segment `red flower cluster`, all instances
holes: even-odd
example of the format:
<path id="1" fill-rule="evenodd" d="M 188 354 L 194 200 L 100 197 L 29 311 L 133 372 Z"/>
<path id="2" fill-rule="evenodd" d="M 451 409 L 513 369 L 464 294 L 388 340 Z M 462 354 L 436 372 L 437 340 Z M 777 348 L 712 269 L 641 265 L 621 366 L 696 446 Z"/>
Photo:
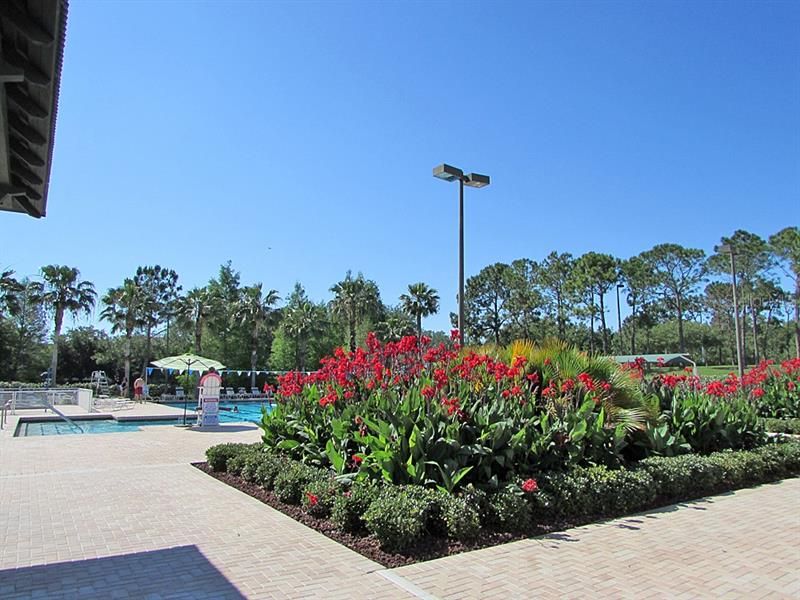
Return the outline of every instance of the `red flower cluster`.
<path id="1" fill-rule="evenodd" d="M 537 481 L 535 479 L 529 478 L 522 483 L 521 488 L 525 493 L 535 493 L 539 489 Z"/>
<path id="2" fill-rule="evenodd" d="M 452 416 L 455 415 L 460 419 L 464 419 L 466 415 L 462 410 L 460 406 L 460 401 L 458 397 L 449 398 L 442 398 L 442 405 L 446 410 L 448 415 Z"/>
<path id="3" fill-rule="evenodd" d="M 310 492 L 306 491 L 305 494 L 307 498 L 309 503 L 312 507 L 317 505 L 319 500 L 317 495 L 314 494 Z"/>
<path id="4" fill-rule="evenodd" d="M 774 361 L 768 360 L 762 362 L 745 373 L 741 379 L 733 371 L 721 380 L 702 381 L 699 377 L 689 375 L 692 369 L 688 369 L 686 374 L 662 374 L 654 376 L 653 381 L 669 389 L 683 389 L 693 391 L 700 391 L 717 398 L 731 398 L 740 393 L 749 394 L 750 398 L 758 399 L 768 393 L 769 386 L 785 387 L 790 392 L 794 391 L 800 381 L 800 359 L 792 359 L 781 363 L 780 369 L 774 365 Z"/>
<path id="5" fill-rule="evenodd" d="M 448 415 L 467 420 L 475 402 L 484 402 L 493 398 L 517 402 L 520 407 L 535 403 L 542 397 L 552 399 L 562 395 L 578 402 L 588 395 L 598 404 L 606 394 L 613 393 L 610 382 L 595 379 L 586 372 L 571 378 L 561 379 L 550 358 L 545 358 L 542 369 L 534 370 L 525 356 L 514 356 L 509 363 L 472 351 L 461 353 L 457 346 L 441 343 L 433 347 L 429 338 L 404 337 L 397 342 L 382 344 L 371 332 L 366 338 L 366 346 L 349 353 L 338 347 L 333 355 L 322 360 L 319 371 L 308 374 L 293 372 L 279 377 L 276 398 L 279 402 L 304 401 L 315 398 L 320 407 L 339 411 L 347 404 L 359 403 L 376 394 L 391 394 L 400 399 L 411 390 L 417 390 L 428 403 L 436 401 Z"/>

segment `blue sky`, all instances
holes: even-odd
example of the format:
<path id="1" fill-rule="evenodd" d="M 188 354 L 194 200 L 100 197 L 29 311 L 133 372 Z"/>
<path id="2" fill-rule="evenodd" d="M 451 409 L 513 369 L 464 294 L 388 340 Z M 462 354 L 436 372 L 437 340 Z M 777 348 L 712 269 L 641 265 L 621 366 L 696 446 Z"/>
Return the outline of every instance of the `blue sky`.
<path id="1" fill-rule="evenodd" d="M 312 298 L 327 301 L 329 287 L 351 269 L 378 281 L 384 301 L 394 303 L 409 283 L 422 280 L 441 291 L 442 311 L 425 325 L 446 330 L 457 287 L 457 187 L 432 178 L 431 168 L 442 161 L 492 176 L 491 187 L 466 192 L 466 268 L 468 277 L 490 263 L 527 257 L 539 260 L 553 249 L 579 254 L 591 250 L 627 257 L 665 241 L 711 250 L 720 237 L 742 227 L 764 236 L 799 221 L 800 178 L 800 4 L 792 2 L 472 2 L 458 3 L 320 2 L 91 2 L 71 1 L 47 218 L 40 220 L 0 213 L 4 241 L 0 265 L 25 276 L 50 263 L 74 265 L 103 292 L 134 272 L 137 265 L 158 263 L 178 270 L 184 289 L 206 283 L 223 261 L 232 260 L 246 284 L 258 281 L 287 295 L 295 281 L 303 282 Z"/>

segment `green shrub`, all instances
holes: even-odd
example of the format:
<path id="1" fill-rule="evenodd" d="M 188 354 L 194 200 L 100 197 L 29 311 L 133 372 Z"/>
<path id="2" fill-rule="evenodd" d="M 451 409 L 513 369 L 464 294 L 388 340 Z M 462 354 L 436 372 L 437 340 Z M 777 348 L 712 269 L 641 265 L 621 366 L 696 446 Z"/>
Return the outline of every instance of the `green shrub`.
<path id="1" fill-rule="evenodd" d="M 339 487 L 334 478 L 329 474 L 321 471 L 317 476 L 310 481 L 305 488 L 301 500 L 303 507 L 311 514 L 317 517 L 326 517 L 330 515 Z"/>
<path id="2" fill-rule="evenodd" d="M 522 491 L 515 485 L 509 485 L 490 496 L 490 521 L 498 530 L 512 532 L 525 531 L 530 524 L 531 512 L 526 498 Z"/>
<path id="3" fill-rule="evenodd" d="M 756 449 L 753 452 L 760 455 L 764 459 L 765 465 L 765 471 L 773 473 L 778 477 L 800 474 L 800 443 L 793 441 L 775 441 Z"/>
<path id="4" fill-rule="evenodd" d="M 275 493 L 280 501 L 289 504 L 299 504 L 302 498 L 304 489 L 315 477 L 318 477 L 321 470 L 317 468 L 310 467 L 301 463 L 292 461 L 287 464 L 287 466 L 276 475 L 273 483 Z"/>
<path id="5" fill-rule="evenodd" d="M 230 474 L 238 476 L 240 475 L 251 453 L 247 452 L 243 452 L 228 458 L 225 470 Z"/>
<path id="6" fill-rule="evenodd" d="M 726 451 L 712 454 L 706 457 L 710 464 L 717 466 L 721 472 L 721 478 L 720 483 L 726 487 L 733 489 L 759 483 L 764 481 L 765 462 L 761 456 L 752 452 L 738 452 Z"/>
<path id="7" fill-rule="evenodd" d="M 491 506 L 487 492 L 481 489 L 476 488 L 471 483 L 462 489 L 460 496 L 468 503 L 478 511 L 480 522 L 482 526 L 486 526 L 490 524 L 491 520 Z"/>
<path id="8" fill-rule="evenodd" d="M 481 523 L 478 506 L 470 502 L 467 497 L 443 494 L 440 501 L 441 517 L 444 521 L 448 537 L 463 541 L 474 539 L 480 531 Z"/>
<path id="9" fill-rule="evenodd" d="M 775 433 L 800 434 L 800 418 L 779 419 L 775 418 L 764 418 L 764 424 L 767 431 Z"/>
<path id="10" fill-rule="evenodd" d="M 577 468 L 567 473 L 552 473 L 542 474 L 537 477 L 539 491 L 534 494 L 529 495 L 529 499 L 533 518 L 544 521 L 561 518 L 584 516 L 595 513 L 591 502 L 591 495 L 587 493 L 589 482 L 586 469 Z"/>
<path id="11" fill-rule="evenodd" d="M 225 471 L 229 459 L 242 453 L 253 449 L 253 445 L 241 443 L 227 443 L 210 447 L 206 451 L 206 455 L 209 466 L 215 471 Z"/>
<path id="12" fill-rule="evenodd" d="M 600 466 L 587 469 L 588 487 L 585 491 L 589 496 L 588 504 L 594 514 L 601 514 L 605 516 L 616 516 L 639 510 L 651 504 L 656 496 L 656 486 L 652 476 L 645 471 L 636 471 L 624 469 L 612 470 Z"/>
<path id="13" fill-rule="evenodd" d="M 409 494 L 406 486 L 388 486 L 383 489 L 364 514 L 363 519 L 368 530 L 378 538 L 382 547 L 390 551 L 401 551 L 419 540 L 425 530 L 425 512 L 428 504 Z"/>
<path id="14" fill-rule="evenodd" d="M 381 488 L 370 480 L 354 482 L 348 490 L 336 495 L 331 510 L 331 521 L 339 528 L 347 532 L 356 532 L 363 531 L 366 527 L 363 516 L 371 504 L 379 495 Z"/>
<path id="15" fill-rule="evenodd" d="M 272 490 L 274 485 L 274 481 L 278 474 L 284 469 L 288 467 L 291 461 L 285 457 L 267 452 L 263 454 L 262 458 L 258 463 L 255 470 L 254 481 L 263 487 L 268 490 Z"/>
<path id="16" fill-rule="evenodd" d="M 436 490 L 417 485 L 406 485 L 401 487 L 405 494 L 419 505 L 422 511 L 423 527 L 428 534 L 440 537 L 447 537 L 447 527 L 442 513 L 443 509 L 443 503 L 451 495 L 442 490 Z"/>
<path id="17" fill-rule="evenodd" d="M 678 500 L 699 497 L 711 492 L 717 487 L 722 479 L 722 472 L 719 466 L 708 461 L 706 457 L 694 455 L 684 455 L 675 457 L 651 457 L 640 462 L 637 467 L 650 475 L 654 482 L 656 494 L 666 498 Z"/>
<path id="18" fill-rule="evenodd" d="M 258 483 L 257 472 L 259 468 L 265 460 L 266 452 L 258 452 L 246 453 L 244 456 L 243 464 L 241 468 L 240 476 L 246 481 L 253 483 Z"/>

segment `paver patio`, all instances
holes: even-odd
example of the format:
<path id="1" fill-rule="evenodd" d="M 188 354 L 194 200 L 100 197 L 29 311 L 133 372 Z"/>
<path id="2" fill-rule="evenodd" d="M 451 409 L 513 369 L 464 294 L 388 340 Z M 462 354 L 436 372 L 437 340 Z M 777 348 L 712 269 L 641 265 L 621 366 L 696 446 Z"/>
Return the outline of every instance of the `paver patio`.
<path id="1" fill-rule="evenodd" d="M 792 480 L 615 521 L 387 571 L 375 563 L 191 467 L 189 461 L 202 460 L 207 446 L 226 441 L 256 441 L 260 435 L 253 425 L 229 425 L 212 432 L 189 431 L 169 426 L 145 427 L 141 432 L 20 438 L 0 436 L 0 598 L 66 598 L 89 597 L 130 598 L 409 598 L 416 597 L 477 598 L 606 596 L 611 597 L 799 597 L 800 586 L 800 480 Z"/>

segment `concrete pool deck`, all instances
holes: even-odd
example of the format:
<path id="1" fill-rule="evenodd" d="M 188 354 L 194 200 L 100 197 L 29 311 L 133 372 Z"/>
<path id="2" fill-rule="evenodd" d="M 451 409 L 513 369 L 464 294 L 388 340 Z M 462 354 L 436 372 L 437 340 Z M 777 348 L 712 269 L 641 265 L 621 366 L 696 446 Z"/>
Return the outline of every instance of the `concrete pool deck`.
<path id="1" fill-rule="evenodd" d="M 0 598 L 34 598 L 416 598 L 613 597 L 748 597 L 797 598 L 800 588 L 800 480 L 790 480 L 625 518 L 392 570 L 388 570 L 188 465 L 204 458 L 205 448 L 220 442 L 255 442 L 261 437 L 255 424 L 225 424 L 212 431 L 187 430 L 170 426 L 152 426 L 130 433 L 13 438 L 0 436 Z"/>

